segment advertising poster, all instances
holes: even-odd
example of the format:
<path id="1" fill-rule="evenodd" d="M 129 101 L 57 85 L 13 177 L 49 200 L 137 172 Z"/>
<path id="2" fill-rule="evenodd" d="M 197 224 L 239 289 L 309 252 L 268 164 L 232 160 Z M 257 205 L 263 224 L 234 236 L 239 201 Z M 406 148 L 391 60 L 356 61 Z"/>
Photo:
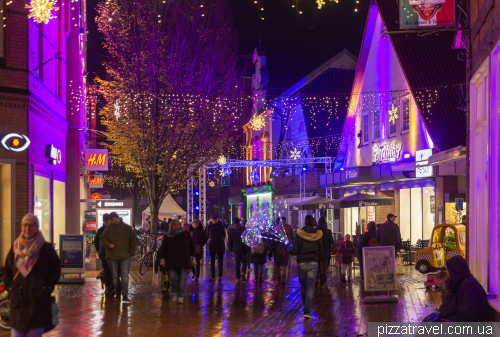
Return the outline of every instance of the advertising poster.
<path id="1" fill-rule="evenodd" d="M 97 229 L 103 226 L 103 215 L 106 213 L 117 212 L 118 216 L 122 218 L 123 222 L 128 225 L 131 225 L 132 221 L 132 210 L 130 209 L 122 209 L 118 208 L 116 209 L 98 209 L 97 212 Z"/>
<path id="2" fill-rule="evenodd" d="M 411 29 L 442 28 L 450 27 L 455 25 L 455 0 L 400 0 L 400 29 Z"/>
<path id="3" fill-rule="evenodd" d="M 396 273 L 395 252 L 395 248 L 392 246 L 381 246 L 377 247 L 363 247 L 364 281 L 365 291 L 396 291 Z"/>
<path id="4" fill-rule="evenodd" d="M 62 273 L 65 274 L 72 273 L 76 273 L 80 274 L 85 272 L 84 249 L 84 244 L 85 240 L 83 235 L 60 235 L 60 254 Z"/>

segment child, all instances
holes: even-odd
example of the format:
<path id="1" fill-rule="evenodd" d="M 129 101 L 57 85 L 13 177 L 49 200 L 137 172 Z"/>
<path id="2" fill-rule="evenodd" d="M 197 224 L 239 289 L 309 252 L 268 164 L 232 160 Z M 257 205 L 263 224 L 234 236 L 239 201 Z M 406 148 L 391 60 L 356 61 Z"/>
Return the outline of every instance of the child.
<path id="1" fill-rule="evenodd" d="M 348 277 L 348 283 L 351 279 L 351 267 L 353 260 L 353 256 L 355 253 L 355 249 L 353 244 L 350 240 L 350 235 L 346 234 L 344 238 L 344 243 L 340 246 L 339 250 L 341 255 L 341 262 L 342 266 L 341 271 L 341 278 L 342 282 L 346 283 L 346 272 Z"/>

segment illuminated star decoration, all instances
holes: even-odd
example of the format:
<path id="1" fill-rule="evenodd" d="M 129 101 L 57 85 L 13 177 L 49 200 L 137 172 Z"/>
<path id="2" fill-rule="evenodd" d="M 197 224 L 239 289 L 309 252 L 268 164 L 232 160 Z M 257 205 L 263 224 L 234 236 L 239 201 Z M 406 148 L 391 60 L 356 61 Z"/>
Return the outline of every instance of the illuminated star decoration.
<path id="1" fill-rule="evenodd" d="M 290 157 L 295 160 L 299 159 L 301 156 L 301 151 L 296 149 L 295 147 L 293 151 L 291 151 Z"/>
<path id="2" fill-rule="evenodd" d="M 395 122 L 398 117 L 397 113 L 397 109 L 393 104 L 390 110 L 389 109 L 389 113 L 390 119 L 389 117 L 389 122 L 392 122 L 392 124 L 395 124 Z"/>
<path id="3" fill-rule="evenodd" d="M 265 125 L 265 121 L 263 117 L 262 116 L 254 115 L 250 121 L 251 128 L 256 131 L 258 131 L 262 129 Z"/>
<path id="4" fill-rule="evenodd" d="M 115 111 L 114 114 L 117 120 L 120 116 L 120 111 L 119 100 L 116 100 L 116 102 L 114 104 Z"/>
<path id="5" fill-rule="evenodd" d="M 50 19 L 55 18 L 52 14 L 52 10 L 56 11 L 60 8 L 56 6 L 56 0 L 31 0 L 30 5 L 25 5 L 25 8 L 28 8 L 29 10 L 28 18 L 34 18 L 35 23 L 43 23 L 47 24 Z"/>
<path id="6" fill-rule="evenodd" d="M 209 186 L 213 188 L 215 186 L 215 182 L 214 181 L 210 181 Z"/>
<path id="7" fill-rule="evenodd" d="M 226 162 L 226 157 L 225 159 L 224 155 L 222 155 L 217 159 L 217 163 L 220 165 L 224 165 Z"/>

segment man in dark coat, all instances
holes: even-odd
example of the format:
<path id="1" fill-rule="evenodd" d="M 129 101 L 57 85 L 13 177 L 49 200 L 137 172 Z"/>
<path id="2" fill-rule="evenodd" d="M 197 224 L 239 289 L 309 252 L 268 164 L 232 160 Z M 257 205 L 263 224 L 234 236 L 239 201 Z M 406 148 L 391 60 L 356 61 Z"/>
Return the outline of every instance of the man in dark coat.
<path id="1" fill-rule="evenodd" d="M 334 243 L 333 234 L 331 230 L 327 228 L 327 223 L 326 218 L 323 216 L 318 219 L 318 229 L 323 232 L 322 241 L 322 255 L 320 259 L 320 288 L 324 288 L 326 281 L 327 276 L 327 272 L 330 262 L 331 258 L 330 249 L 333 248 Z"/>
<path id="2" fill-rule="evenodd" d="M 103 281 L 105 286 L 105 293 L 107 297 L 114 297 L 114 292 L 112 283 L 112 272 L 109 266 L 106 258 L 106 254 L 105 250 L 104 245 L 100 244 L 100 238 L 102 234 L 106 228 L 111 222 L 109 213 L 105 213 L 103 216 L 103 226 L 98 229 L 95 237 L 94 242 L 95 248 L 102 263 L 102 267 L 104 272 L 104 277 Z"/>
<path id="3" fill-rule="evenodd" d="M 364 247 L 369 247 L 369 243 L 372 238 L 376 239 L 376 226 L 375 222 L 371 221 L 367 225 L 368 232 L 365 232 L 361 237 L 356 246 L 356 254 L 359 262 L 361 279 L 364 279 L 363 266 L 363 259 L 362 252 Z"/>
<path id="4" fill-rule="evenodd" d="M 435 314 L 431 314 L 424 319 L 424 322 L 446 321 L 457 322 L 487 322 L 491 320 L 491 310 L 487 298 L 487 294 L 479 282 L 474 277 L 471 273 L 467 262 L 462 256 L 458 255 L 451 258 L 446 262 L 445 267 L 447 271 L 447 275 L 445 279 L 442 283 L 443 290 L 450 293 L 448 297 L 442 304 L 439 309 L 439 315 Z"/>
<path id="5" fill-rule="evenodd" d="M 315 219 L 310 215 L 305 216 L 305 227 L 297 229 L 297 235 L 296 235 L 291 254 L 297 256 L 298 272 L 299 281 L 301 288 L 301 293 L 304 307 L 303 312 L 303 317 L 306 319 L 313 319 L 310 310 L 315 288 L 315 282 L 317 277 L 318 263 L 322 255 L 322 231 L 314 228 L 315 224 Z"/>
<path id="6" fill-rule="evenodd" d="M 225 250 L 225 245 L 226 231 L 222 223 L 218 219 L 218 215 L 213 215 L 207 227 L 208 244 L 208 248 L 210 253 L 211 267 L 211 277 L 210 282 L 215 282 L 215 261 L 217 256 L 218 264 L 218 271 L 219 281 L 221 281 L 223 273 L 223 261 Z"/>
<path id="7" fill-rule="evenodd" d="M 246 277 L 247 265 L 248 261 L 247 259 L 248 247 L 242 240 L 242 235 L 245 229 L 240 223 L 238 218 L 238 221 L 233 223 L 232 228 L 229 233 L 228 248 L 233 254 L 235 269 L 236 281 L 239 282 L 241 276 L 241 280 L 246 281 Z M 242 269 L 239 268 L 242 264 Z"/>
<path id="8" fill-rule="evenodd" d="M 395 246 L 395 252 L 396 254 L 401 247 L 401 238 L 399 226 L 394 222 L 397 216 L 388 213 L 387 217 L 387 221 L 381 225 L 377 233 L 376 237 L 381 246 Z"/>

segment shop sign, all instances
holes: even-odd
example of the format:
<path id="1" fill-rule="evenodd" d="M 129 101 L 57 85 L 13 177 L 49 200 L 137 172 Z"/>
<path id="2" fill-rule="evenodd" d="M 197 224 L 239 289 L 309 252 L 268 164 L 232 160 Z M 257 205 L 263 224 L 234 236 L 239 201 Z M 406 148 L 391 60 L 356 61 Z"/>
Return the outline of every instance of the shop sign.
<path id="1" fill-rule="evenodd" d="M 84 217 L 87 219 L 95 219 L 96 215 L 97 214 L 95 210 L 90 210 L 92 211 L 84 211 Z"/>
<path id="2" fill-rule="evenodd" d="M 86 149 L 85 158 L 85 169 L 88 171 L 108 171 L 108 149 Z"/>
<path id="3" fill-rule="evenodd" d="M 372 150 L 372 162 L 375 164 L 379 164 L 391 162 L 395 162 L 401 158 L 402 148 L 402 144 L 396 144 L 396 142 L 391 143 L 380 146 L 377 143 L 373 145 Z"/>
<path id="4" fill-rule="evenodd" d="M 455 0 L 400 0 L 400 29 L 409 29 L 444 28 L 452 26 L 455 26 Z"/>
<path id="5" fill-rule="evenodd" d="M 416 151 L 416 163 L 415 174 L 417 178 L 424 177 L 432 177 L 433 175 L 433 168 L 432 166 L 428 166 L 428 159 L 433 153 L 432 149 L 424 149 L 426 150 L 422 150 Z"/>
<path id="6" fill-rule="evenodd" d="M 30 141 L 28 137 L 24 135 L 22 135 L 15 133 L 11 133 L 4 136 L 1 141 L 2 146 L 7 150 L 15 151 L 16 152 L 20 152 L 26 149 L 27 149 L 30 144 Z"/>
<path id="7" fill-rule="evenodd" d="M 103 186 L 104 180 L 103 175 L 92 175 L 94 176 L 90 176 L 89 185 L 90 188 L 102 188 Z"/>
<path id="8" fill-rule="evenodd" d="M 98 193 L 93 193 L 91 197 L 91 198 L 95 200 L 100 199 L 101 199 L 101 195 Z"/>
<path id="9" fill-rule="evenodd" d="M 81 274 L 85 273 L 84 246 L 84 235 L 64 235 L 60 234 L 60 245 L 59 249 L 61 262 L 61 273 L 66 274 L 74 273 Z"/>
<path id="10" fill-rule="evenodd" d="M 62 156 L 61 151 L 60 149 L 55 148 L 53 144 L 48 144 L 46 147 L 46 149 L 45 156 L 50 159 L 48 162 L 48 164 L 53 165 L 60 164 L 62 160 Z"/>
<path id="11" fill-rule="evenodd" d="M 132 202 L 132 200 L 117 200 L 105 201 L 101 200 L 96 202 L 97 208 L 111 208 L 109 207 L 117 208 L 115 207 L 122 208 L 131 208 L 133 207 Z"/>
<path id="12" fill-rule="evenodd" d="M 364 287 L 365 291 L 396 291 L 396 274 L 395 251 L 394 246 L 381 246 L 379 247 L 363 247 L 364 279 Z"/>
<path id="13" fill-rule="evenodd" d="M 462 198 L 456 198 L 455 201 L 455 205 L 456 211 L 463 211 L 464 209 L 464 199 Z"/>
<path id="14" fill-rule="evenodd" d="M 346 180 L 357 179 L 359 178 L 359 168 L 355 168 L 351 169 L 347 169 L 345 172 L 346 176 Z"/>
<path id="15" fill-rule="evenodd" d="M 97 222 L 85 222 L 84 225 L 84 230 L 89 231 L 96 231 L 97 229 Z"/>

